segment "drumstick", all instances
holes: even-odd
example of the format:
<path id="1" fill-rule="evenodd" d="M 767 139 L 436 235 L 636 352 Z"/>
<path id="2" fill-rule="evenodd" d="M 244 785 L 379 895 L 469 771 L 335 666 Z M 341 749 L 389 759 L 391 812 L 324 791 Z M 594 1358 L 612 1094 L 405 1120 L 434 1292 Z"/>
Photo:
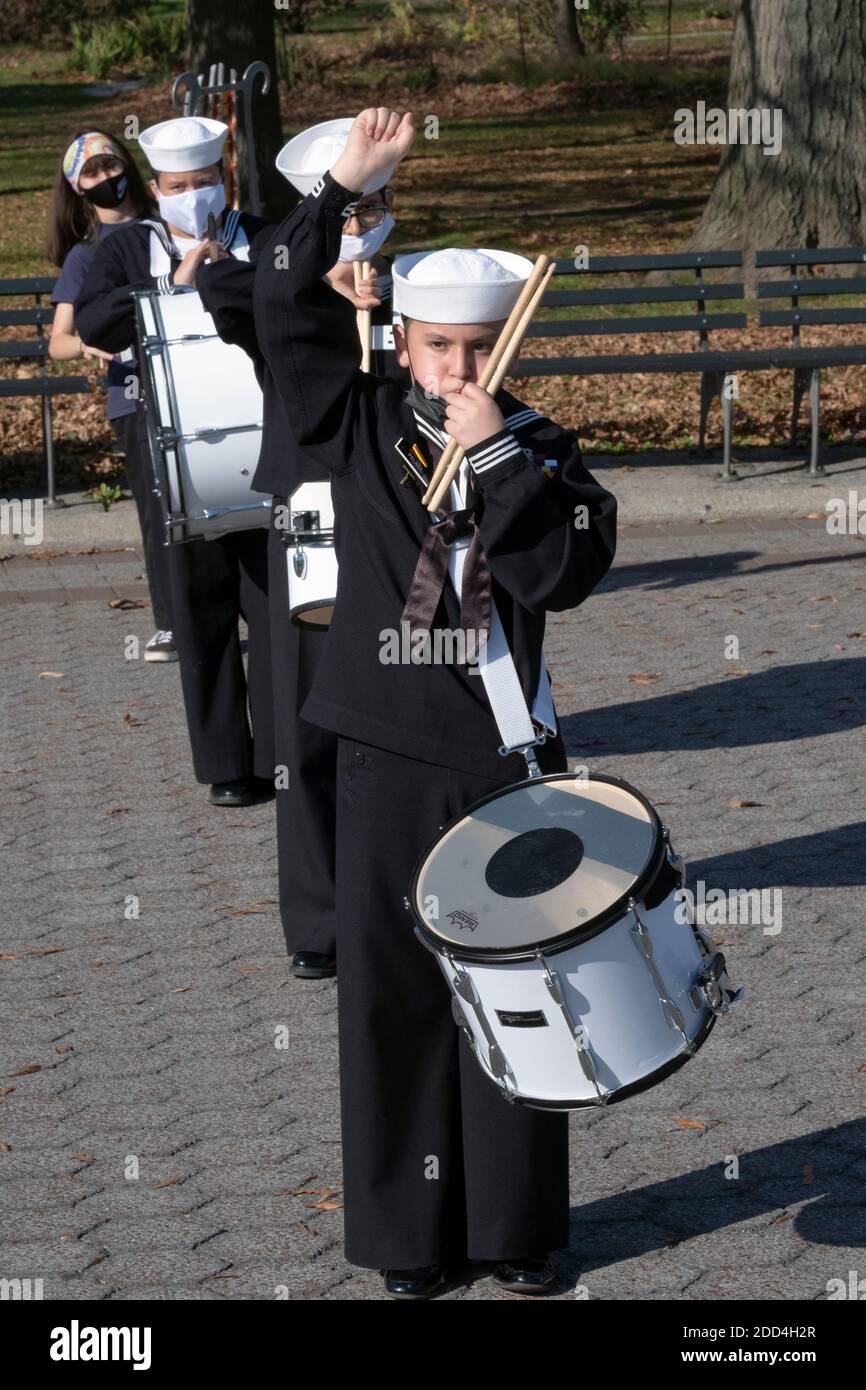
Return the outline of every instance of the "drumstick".
<path id="1" fill-rule="evenodd" d="M 219 257 L 219 244 L 217 238 L 217 233 L 216 220 L 213 213 L 209 213 L 207 219 L 208 257 L 213 264 Z"/>
<path id="2" fill-rule="evenodd" d="M 504 342 L 510 341 L 515 327 L 549 264 L 549 257 L 541 254 L 537 259 L 523 288 L 502 330 L 488 362 L 478 383 L 483 389 L 487 389 L 499 360 Z M 434 470 L 429 486 L 422 500 L 429 506 L 429 502 L 451 462 L 458 446 L 456 440 L 450 439 Z"/>
<path id="3" fill-rule="evenodd" d="M 371 347 L 370 343 L 371 331 L 371 311 L 367 309 L 357 309 L 357 322 L 362 351 L 361 369 L 367 373 L 370 369 Z M 358 294 L 360 282 L 368 278 L 370 270 L 370 261 L 364 261 L 362 265 L 356 261 L 354 267 L 355 290 Z"/>
<path id="4" fill-rule="evenodd" d="M 507 323 L 491 355 L 490 362 L 479 383 L 491 396 L 495 396 L 505 376 L 510 359 L 519 341 L 528 327 L 551 277 L 555 270 L 555 262 L 551 262 L 541 273 L 541 277 L 506 341 L 502 341 L 508 328 Z M 441 506 L 466 451 L 452 440 L 454 448 L 439 481 L 433 481 L 424 499 L 428 509 L 435 512 Z"/>

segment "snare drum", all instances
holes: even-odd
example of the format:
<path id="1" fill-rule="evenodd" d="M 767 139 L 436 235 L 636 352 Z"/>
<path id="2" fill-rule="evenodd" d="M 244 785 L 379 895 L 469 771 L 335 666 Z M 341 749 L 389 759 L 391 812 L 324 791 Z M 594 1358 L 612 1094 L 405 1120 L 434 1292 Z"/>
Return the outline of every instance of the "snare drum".
<path id="1" fill-rule="evenodd" d="M 334 545 L 334 516 L 330 483 L 325 481 L 303 483 L 292 495 L 288 503 L 290 525 L 283 537 L 287 550 L 287 574 L 290 617 L 297 626 L 322 627 L 330 624 L 336 599 L 338 567 Z"/>
<path id="2" fill-rule="evenodd" d="M 723 954 L 693 922 L 682 887 L 686 875 L 654 808 L 636 789 L 617 777 L 562 774 L 531 779 L 493 793 L 449 824 L 419 861 L 406 904 L 413 911 L 420 940 L 435 953 L 452 992 L 452 1009 L 480 1064 L 509 1100 L 542 1109 L 572 1109 L 615 1102 L 657 1084 L 693 1056 L 705 1041 L 718 1016 L 745 995 L 729 986 Z"/>
<path id="3" fill-rule="evenodd" d="M 139 333 L 139 354 L 145 386 L 144 394 L 149 440 L 157 493 L 161 500 L 168 544 L 200 537 L 211 539 L 231 532 L 269 525 L 270 496 L 250 489 L 261 445 L 262 394 L 250 359 L 241 348 L 222 342 L 196 291 L 164 295 L 149 290 L 136 293 Z"/>

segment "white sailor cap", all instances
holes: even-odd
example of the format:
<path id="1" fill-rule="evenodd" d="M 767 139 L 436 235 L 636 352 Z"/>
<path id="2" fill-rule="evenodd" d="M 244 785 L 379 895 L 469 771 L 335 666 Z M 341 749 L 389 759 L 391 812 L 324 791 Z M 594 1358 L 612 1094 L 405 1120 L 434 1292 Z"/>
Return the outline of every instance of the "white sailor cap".
<path id="1" fill-rule="evenodd" d="M 228 129 L 226 124 L 208 117 L 197 116 L 173 118 L 153 125 L 141 132 L 139 142 L 151 168 L 157 172 L 188 172 L 216 164 L 221 156 Z"/>
<path id="2" fill-rule="evenodd" d="M 483 323 L 504 320 L 508 318 L 532 269 L 532 261 L 513 253 L 485 248 L 449 248 L 398 256 L 393 263 L 393 303 L 395 314 L 431 323 Z"/>
<path id="3" fill-rule="evenodd" d="M 355 118 L 337 119 L 319 123 L 301 132 L 286 143 L 277 156 L 276 169 L 304 196 L 308 195 L 322 175 L 330 169 L 344 150 Z M 369 194 L 385 186 L 393 174 L 396 163 L 364 186 L 363 193 Z"/>

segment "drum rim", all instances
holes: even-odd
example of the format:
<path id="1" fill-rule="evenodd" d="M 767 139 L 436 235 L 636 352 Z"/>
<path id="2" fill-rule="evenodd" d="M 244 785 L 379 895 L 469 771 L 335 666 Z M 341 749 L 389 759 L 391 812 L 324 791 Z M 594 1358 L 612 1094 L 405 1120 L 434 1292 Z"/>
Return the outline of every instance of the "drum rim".
<path id="1" fill-rule="evenodd" d="M 557 954 L 577 943 L 591 940 L 623 917 L 629 898 L 638 901 L 655 880 L 667 859 L 665 833 L 659 814 L 645 795 L 625 779 L 612 774 L 594 773 L 585 779 L 619 787 L 634 795 L 649 813 L 655 836 L 655 843 L 645 866 L 630 888 L 588 925 L 575 928 L 565 935 L 544 939 L 529 945 L 501 950 L 491 947 L 478 947 L 450 942 L 435 933 L 426 920 L 416 911 L 416 891 L 423 866 L 434 848 L 454 826 L 484 805 L 522 786 L 535 785 L 574 776 L 566 771 L 554 773 L 507 784 L 473 802 L 440 828 L 419 857 L 412 875 L 407 904 L 415 920 L 415 930 L 423 944 L 440 956 L 454 955 L 457 959 L 480 964 L 510 963 L 533 960 L 541 952 L 547 955 Z"/>

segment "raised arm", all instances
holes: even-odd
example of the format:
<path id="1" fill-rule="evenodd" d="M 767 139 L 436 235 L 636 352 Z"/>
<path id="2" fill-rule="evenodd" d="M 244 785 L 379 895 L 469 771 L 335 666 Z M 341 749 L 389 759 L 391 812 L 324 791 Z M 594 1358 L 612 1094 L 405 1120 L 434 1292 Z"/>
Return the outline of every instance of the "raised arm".
<path id="1" fill-rule="evenodd" d="M 342 155 L 276 231 L 259 256 L 254 285 L 255 330 L 260 349 L 283 400 L 291 433 L 305 453 L 331 472 L 346 472 L 354 468 L 361 397 L 369 393 L 369 381 L 360 371 L 361 354 L 353 304 L 323 279 L 338 259 L 346 206 L 356 201 L 364 187 L 379 170 L 398 163 L 411 144 L 413 136 L 411 117 L 373 108 L 358 115 Z"/>

